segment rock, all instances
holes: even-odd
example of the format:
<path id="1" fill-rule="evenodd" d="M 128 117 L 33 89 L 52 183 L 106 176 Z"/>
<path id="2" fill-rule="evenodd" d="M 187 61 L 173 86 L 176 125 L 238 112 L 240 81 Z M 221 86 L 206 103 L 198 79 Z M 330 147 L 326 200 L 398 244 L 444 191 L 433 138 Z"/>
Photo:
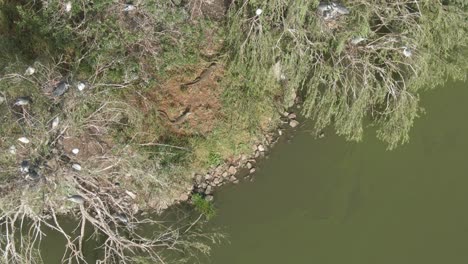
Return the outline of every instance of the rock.
<path id="1" fill-rule="evenodd" d="M 257 151 L 255 153 L 255 158 L 259 158 L 260 157 L 260 153 L 261 152 Z"/>
<path id="2" fill-rule="evenodd" d="M 241 156 L 241 160 L 244 161 L 248 159 L 247 155 L 246 154 L 242 154 Z"/>
<path id="3" fill-rule="evenodd" d="M 253 145 L 252 146 L 252 151 L 256 151 L 258 148 L 259 147 L 255 144 Z"/>
<path id="4" fill-rule="evenodd" d="M 228 172 L 224 172 L 222 175 L 223 178 L 227 178 L 229 175 L 229 173 Z"/>
<path id="5" fill-rule="evenodd" d="M 290 127 L 294 128 L 298 126 L 299 124 L 300 123 L 296 120 L 291 120 L 289 123 Z"/>
<path id="6" fill-rule="evenodd" d="M 247 162 L 246 166 L 248 170 L 249 168 L 249 170 L 253 168 L 253 166 L 251 162 Z"/>
<path id="7" fill-rule="evenodd" d="M 261 144 L 259 144 L 257 148 L 258 151 L 263 152 L 265 151 L 265 147 Z"/>
<path id="8" fill-rule="evenodd" d="M 296 119 L 297 117 L 298 116 L 294 113 L 290 113 L 288 116 L 289 119 Z"/>
<path id="9" fill-rule="evenodd" d="M 212 195 L 207 195 L 205 198 L 206 201 L 211 202 L 214 200 L 214 196 Z"/>
<path id="10" fill-rule="evenodd" d="M 233 181 L 234 184 L 238 184 L 239 182 L 239 180 L 237 180 Z"/>
<path id="11" fill-rule="evenodd" d="M 223 178 L 219 177 L 218 177 L 214 179 L 213 182 L 215 185 L 221 185 L 223 181 Z"/>
<path id="12" fill-rule="evenodd" d="M 237 179 L 235 176 L 231 176 L 229 180 L 232 182 L 236 181 Z"/>
<path id="13" fill-rule="evenodd" d="M 236 167 L 231 165 L 228 170 L 228 173 L 232 175 L 236 174 L 237 172 L 237 171 Z"/>
<path id="14" fill-rule="evenodd" d="M 197 184 L 201 184 L 203 181 L 203 176 L 199 174 L 195 175 L 195 181 Z"/>
<path id="15" fill-rule="evenodd" d="M 249 171 L 250 174 L 252 174 L 256 172 L 256 169 L 255 168 L 251 168 Z"/>
<path id="16" fill-rule="evenodd" d="M 0 96 L 0 103 L 1 105 L 4 101 L 5 102 L 6 99 L 4 99 L 6 98 L 1 95 Z"/>
<path id="17" fill-rule="evenodd" d="M 213 187 L 212 186 L 208 186 L 205 190 L 205 194 L 209 195 L 212 194 L 213 194 Z"/>
<path id="18" fill-rule="evenodd" d="M 179 197 L 180 202 L 181 201 L 187 201 L 189 199 L 189 195 L 185 193 L 183 194 Z"/>
<path id="19" fill-rule="evenodd" d="M 206 189 L 209 185 L 207 183 L 203 183 L 199 186 L 203 189 Z"/>
<path id="20" fill-rule="evenodd" d="M 214 177 L 210 174 L 206 174 L 205 176 L 205 180 L 208 181 L 209 181 Z"/>

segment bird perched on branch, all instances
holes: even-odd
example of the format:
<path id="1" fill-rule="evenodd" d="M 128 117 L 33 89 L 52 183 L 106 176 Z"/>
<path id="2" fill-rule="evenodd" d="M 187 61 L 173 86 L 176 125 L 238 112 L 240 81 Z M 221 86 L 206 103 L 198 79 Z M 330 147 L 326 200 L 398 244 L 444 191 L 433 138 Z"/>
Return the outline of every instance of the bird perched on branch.
<path id="1" fill-rule="evenodd" d="M 69 196 L 68 195 L 67 200 L 78 204 L 84 204 L 85 198 L 80 195 L 75 195 L 77 194 Z"/>

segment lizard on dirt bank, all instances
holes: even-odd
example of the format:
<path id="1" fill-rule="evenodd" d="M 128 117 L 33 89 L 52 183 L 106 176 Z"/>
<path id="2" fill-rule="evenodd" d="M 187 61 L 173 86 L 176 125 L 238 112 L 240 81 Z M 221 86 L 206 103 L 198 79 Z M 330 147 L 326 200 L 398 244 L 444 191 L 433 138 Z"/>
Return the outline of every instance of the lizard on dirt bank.
<path id="1" fill-rule="evenodd" d="M 195 84 L 201 81 L 210 76 L 213 71 L 215 70 L 216 66 L 216 62 L 212 62 L 207 68 L 203 70 L 199 76 L 192 81 L 185 83 L 181 84 L 180 87 L 181 90 L 185 90 L 190 86 Z"/>
<path id="2" fill-rule="evenodd" d="M 184 122 L 187 118 L 188 116 L 192 114 L 190 111 L 191 107 L 190 105 L 185 108 L 181 115 L 174 119 L 170 118 L 168 114 L 163 110 L 156 110 L 168 119 L 169 121 L 170 122 L 174 124 L 180 124 Z"/>

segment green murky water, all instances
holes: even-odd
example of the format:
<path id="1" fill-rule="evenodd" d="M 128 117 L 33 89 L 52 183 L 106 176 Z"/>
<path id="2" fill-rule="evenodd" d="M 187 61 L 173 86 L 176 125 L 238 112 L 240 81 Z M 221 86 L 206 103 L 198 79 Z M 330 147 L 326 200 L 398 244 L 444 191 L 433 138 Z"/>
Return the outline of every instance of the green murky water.
<path id="1" fill-rule="evenodd" d="M 326 264 L 413 264 L 468 263 L 468 91 L 466 83 L 449 83 L 445 87 L 426 93 L 421 100 L 427 114 L 417 120 L 411 134 L 411 143 L 392 151 L 386 151 L 384 145 L 376 140 L 370 128 L 363 143 L 349 143 L 334 135 L 315 141 L 308 131 L 307 124 L 297 133 L 291 142 L 278 145 L 259 169 L 254 182 L 224 188 L 216 193 L 216 205 L 218 213 L 212 224 L 223 228 L 230 237 L 229 242 L 214 249 L 211 264 L 307 264 L 311 263 Z"/>

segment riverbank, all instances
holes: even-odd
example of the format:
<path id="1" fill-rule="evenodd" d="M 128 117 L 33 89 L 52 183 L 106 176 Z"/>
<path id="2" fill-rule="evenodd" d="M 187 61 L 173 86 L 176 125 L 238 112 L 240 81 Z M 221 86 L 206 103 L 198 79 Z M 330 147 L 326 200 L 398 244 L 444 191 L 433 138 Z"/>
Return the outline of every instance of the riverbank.
<path id="1" fill-rule="evenodd" d="M 282 117 L 291 126 L 297 126 L 296 113 L 286 112 L 300 100 L 301 113 L 315 120 L 315 134 L 332 123 L 339 134 L 353 140 L 361 140 L 364 121 L 367 117 L 381 128 L 377 135 L 393 147 L 407 140 L 408 130 L 418 113 L 418 89 L 427 89 L 423 84 L 441 82 L 446 72 L 460 78 L 465 77 L 466 61 L 455 52 L 466 43 L 466 34 L 460 34 L 464 11 L 455 5 L 436 5 L 437 13 L 427 3 L 420 7 L 402 0 L 391 6 L 372 6 L 363 1 L 354 1 L 338 10 L 318 3 L 295 3 L 291 6 L 274 1 L 226 5 L 224 1 L 159 1 L 130 3 L 107 1 L 77 5 L 71 2 L 45 1 L 29 4 L 1 1 L 0 106 L 1 115 L 0 139 L 0 209 L 3 213 L 4 225 L 10 235 L 4 243 L 11 245 L 23 238 L 15 225 L 17 219 L 30 218 L 36 235 L 44 225 L 59 231 L 66 239 L 71 258 L 79 262 L 83 259 L 81 247 L 85 237 L 84 231 L 72 238 L 62 228 L 56 216 L 70 213 L 84 225 L 92 225 L 97 232 L 109 238 L 104 245 L 107 254 L 103 261 L 131 260 L 127 253 L 132 250 L 141 250 L 154 258 L 159 257 L 160 248 L 183 251 L 200 250 L 207 253 L 207 247 L 196 241 L 184 243 L 180 227 L 164 229 L 161 236 L 142 237 L 132 226 L 157 220 L 145 218 L 148 212 L 161 212 L 175 203 L 187 201 L 193 193 L 210 202 L 214 188 L 227 182 L 237 183 L 239 173 L 254 173 L 255 163 L 275 142 Z M 25 256 L 14 247 L 5 247 L 4 256 L 31 264 L 33 255 Z M 32 252 L 41 239 L 32 241 L 25 247 Z M 443 69 L 439 75 L 428 74 L 434 65 Z M 433 45 L 438 38 L 448 39 L 445 46 Z M 453 66 L 450 56 L 438 57 L 442 48 L 444 54 L 453 53 Z M 449 30 L 441 29 L 440 25 L 450 24 Z M 441 20 L 433 25 L 434 16 Z M 190 223 L 183 227 L 192 231 Z"/>
<path id="2" fill-rule="evenodd" d="M 175 203 L 189 200 L 193 192 L 211 196 L 211 190 L 199 182 L 195 185 L 199 173 L 203 173 L 207 185 L 213 187 L 227 182 L 225 171 L 232 180 L 242 162 L 235 159 L 240 156 L 250 160 L 251 144 L 259 149 L 258 158 L 272 139 L 269 131 L 275 131 L 279 120 L 277 110 L 293 92 L 278 81 L 269 88 L 281 97 L 276 99 L 266 97 L 252 104 L 249 100 L 234 99 L 228 84 L 239 80 L 232 76 L 225 50 L 224 18 L 228 8 L 223 1 L 215 1 L 198 6 L 157 2 L 155 6 L 106 2 L 101 5 L 78 5 L 52 1 L 46 7 L 43 2 L 29 5 L 2 2 L 0 105 L 2 117 L 0 148 L 1 183 L 0 205 L 3 232 L 9 233 L 1 250 L 6 259 L 24 263 L 40 262 L 37 247 L 42 239 L 42 228 L 47 227 L 57 231 L 66 241 L 65 258 L 79 262 L 85 259 L 81 248 L 87 238 L 85 226 L 90 226 L 99 234 L 108 238 L 104 244 L 103 262 L 132 261 L 135 256 L 127 253 L 133 250 L 145 252 L 149 258 L 162 258 L 164 254 L 160 249 L 207 252 L 207 247 L 193 238 L 207 234 L 192 233 L 191 223 L 165 226 L 158 234 L 142 237 L 134 227 L 146 223 L 160 224 L 147 216 L 162 212 Z M 65 230 L 58 218 L 66 214 L 79 219 L 81 232 L 72 234 Z M 30 218 L 28 226 L 16 227 L 17 219 Z M 8 246 L 27 239 L 21 250 Z M 35 239 L 23 236 L 24 228 L 28 228 Z M 239 112 L 239 104 L 248 103 L 248 107 Z M 170 245 L 160 237 L 168 237 L 174 244 Z M 184 228 L 188 230 L 179 236 L 178 230 Z"/>

